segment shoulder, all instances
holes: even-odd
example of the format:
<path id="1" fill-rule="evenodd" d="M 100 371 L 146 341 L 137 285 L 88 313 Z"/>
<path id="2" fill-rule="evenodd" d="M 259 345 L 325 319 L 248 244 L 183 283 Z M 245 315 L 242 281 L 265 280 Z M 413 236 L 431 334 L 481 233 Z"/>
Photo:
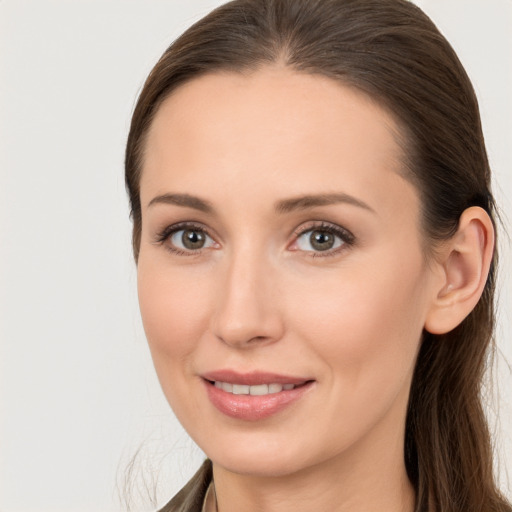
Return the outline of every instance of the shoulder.
<path id="1" fill-rule="evenodd" d="M 192 478 L 174 497 L 169 503 L 162 508 L 159 512 L 201 512 L 204 499 L 209 485 L 212 479 L 212 466 L 211 462 L 208 458 Z"/>

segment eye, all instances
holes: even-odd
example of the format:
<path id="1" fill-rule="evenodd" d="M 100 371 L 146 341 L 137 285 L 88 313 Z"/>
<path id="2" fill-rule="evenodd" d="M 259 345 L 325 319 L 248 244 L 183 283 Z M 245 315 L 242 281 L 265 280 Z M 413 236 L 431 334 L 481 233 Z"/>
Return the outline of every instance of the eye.
<path id="1" fill-rule="evenodd" d="M 170 252 L 181 255 L 192 255 L 203 249 L 214 247 L 217 245 L 211 236 L 201 227 L 188 224 L 181 224 L 166 227 L 157 237 L 156 242 L 160 244 L 164 244 Z"/>
<path id="2" fill-rule="evenodd" d="M 179 249 L 190 250 L 197 250 L 212 246 L 214 242 L 205 232 L 194 228 L 190 229 L 181 229 L 173 233 L 169 238 L 172 245 Z"/>
<path id="3" fill-rule="evenodd" d="M 300 231 L 294 243 L 290 249 L 314 253 L 326 253 L 325 256 L 335 254 L 345 246 L 354 244 L 354 238 L 352 234 L 343 228 L 329 224 L 323 224 L 309 229 Z"/>
<path id="4" fill-rule="evenodd" d="M 311 230 L 304 233 L 297 239 L 297 246 L 300 250 L 309 251 L 326 251 L 340 247 L 344 243 L 341 239 L 332 233 L 324 230 L 314 229 L 316 230 Z"/>

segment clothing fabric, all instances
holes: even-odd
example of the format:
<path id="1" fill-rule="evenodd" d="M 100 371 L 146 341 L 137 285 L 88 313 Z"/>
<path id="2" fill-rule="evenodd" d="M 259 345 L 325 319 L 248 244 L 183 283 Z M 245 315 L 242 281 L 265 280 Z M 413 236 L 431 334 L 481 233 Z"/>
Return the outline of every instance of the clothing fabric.
<path id="1" fill-rule="evenodd" d="M 212 482 L 213 473 L 211 460 L 207 459 L 196 473 L 186 485 L 175 495 L 171 501 L 162 508 L 159 512 L 203 512 L 206 508 L 204 508 L 206 496 Z"/>
<path id="2" fill-rule="evenodd" d="M 217 505 L 215 489 L 213 482 L 211 482 L 207 490 L 206 495 L 204 499 L 203 505 L 202 512 L 218 512 Z"/>

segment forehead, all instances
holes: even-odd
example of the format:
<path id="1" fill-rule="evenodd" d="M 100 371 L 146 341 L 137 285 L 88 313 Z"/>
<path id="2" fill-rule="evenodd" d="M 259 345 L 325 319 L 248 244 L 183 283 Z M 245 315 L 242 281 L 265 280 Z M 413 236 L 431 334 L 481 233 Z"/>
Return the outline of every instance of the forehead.
<path id="1" fill-rule="evenodd" d="M 402 167 L 402 153 L 397 141 L 399 130 L 392 116 L 376 102 L 358 90 L 326 77 L 302 73 L 274 65 L 249 73 L 224 73 L 208 74 L 184 84 L 164 100 L 155 117 L 148 135 L 141 185 L 142 203 L 152 194 L 164 193 L 171 189 L 200 185 L 204 180 L 248 188 L 256 192 L 266 183 L 285 191 L 287 196 L 304 193 L 305 189 L 322 188 L 322 193 L 342 186 L 345 191 L 363 193 L 371 202 L 387 180 L 397 180 Z"/>

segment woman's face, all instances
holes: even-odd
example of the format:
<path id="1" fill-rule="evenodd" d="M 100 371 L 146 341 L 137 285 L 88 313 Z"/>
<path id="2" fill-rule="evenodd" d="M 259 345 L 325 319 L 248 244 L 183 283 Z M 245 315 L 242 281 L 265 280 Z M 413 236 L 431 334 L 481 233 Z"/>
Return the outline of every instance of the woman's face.
<path id="1" fill-rule="evenodd" d="M 203 76 L 177 89 L 160 107 L 149 134 L 141 182 L 142 234 L 138 272 L 139 297 L 144 326 L 159 380 L 169 402 L 184 427 L 214 463 L 233 472 L 260 475 L 285 475 L 322 463 L 378 460 L 402 451 L 406 405 L 417 351 L 436 280 L 422 253 L 418 196 L 414 187 L 402 177 L 401 153 L 396 141 L 397 128 L 391 116 L 364 95 L 327 78 L 298 73 L 274 65 L 246 75 L 228 73 Z"/>

